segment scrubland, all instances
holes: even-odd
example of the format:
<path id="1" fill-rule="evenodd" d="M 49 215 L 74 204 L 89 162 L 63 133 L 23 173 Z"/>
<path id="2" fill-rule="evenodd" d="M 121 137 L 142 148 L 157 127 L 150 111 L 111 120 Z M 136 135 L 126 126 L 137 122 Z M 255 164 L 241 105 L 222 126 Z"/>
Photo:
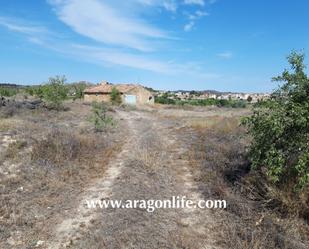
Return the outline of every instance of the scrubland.
<path id="1" fill-rule="evenodd" d="M 304 192 L 298 195 L 286 188 L 278 188 L 267 181 L 263 172 L 252 170 L 248 156 L 248 147 L 251 141 L 245 127 L 240 125 L 240 120 L 252 112 L 249 108 L 189 107 L 159 106 L 139 108 L 125 107 L 112 107 L 107 110 L 117 124 L 98 133 L 89 120 L 91 107 L 81 101 L 66 101 L 64 110 L 56 111 L 39 106 L 33 109 L 13 105 L 1 108 L 0 131 L 1 144 L 0 165 L 0 248 L 51 248 L 50 245 L 59 245 L 52 248 L 240 248 L 265 248 L 300 249 L 309 247 L 308 205 L 308 193 Z M 108 180 L 108 198 L 121 199 L 160 199 L 178 195 L 198 196 L 205 199 L 226 199 L 228 206 L 226 210 L 199 210 L 194 212 L 166 210 L 159 210 L 150 214 L 142 210 L 108 210 L 89 214 L 90 224 L 78 223 L 78 234 L 70 237 L 61 237 L 56 228 L 66 220 L 68 216 L 79 212 L 77 205 L 90 187 L 99 197 L 102 192 L 98 186 L 92 183 L 103 184 Z M 113 177 L 104 178 L 109 167 L 118 173 Z"/>
<path id="2" fill-rule="evenodd" d="M 1 144 L 0 165 L 0 189 L 1 193 L 0 204 L 0 248 L 32 248 L 39 246 L 53 234 L 51 228 L 69 212 L 78 196 L 85 186 L 95 179 L 103 175 L 107 164 L 110 158 L 121 149 L 120 132 L 115 132 L 117 127 L 105 132 L 94 132 L 94 129 L 88 119 L 90 112 L 90 106 L 78 101 L 74 103 L 69 102 L 65 104 L 66 111 L 54 111 L 38 106 L 33 109 L 26 109 L 17 102 L 1 108 L 0 131 Z M 120 121 L 117 126 L 122 126 Z"/>

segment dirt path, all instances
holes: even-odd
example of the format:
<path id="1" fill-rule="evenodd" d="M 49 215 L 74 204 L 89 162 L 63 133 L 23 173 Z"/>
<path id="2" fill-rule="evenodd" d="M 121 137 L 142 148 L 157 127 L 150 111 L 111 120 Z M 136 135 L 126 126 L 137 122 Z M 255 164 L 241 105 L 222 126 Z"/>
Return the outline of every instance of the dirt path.
<path id="1" fill-rule="evenodd" d="M 161 248 L 214 248 L 211 233 L 214 222 L 210 211 L 198 209 L 156 209 L 153 213 L 149 213 L 142 209 L 88 209 L 85 201 L 91 199 L 138 200 L 146 199 L 162 200 L 169 199 L 173 196 L 185 196 L 189 199 L 194 200 L 203 199 L 194 183 L 192 175 L 188 167 L 189 163 L 184 155 L 188 148 L 177 136 L 175 122 L 165 120 L 147 112 L 132 111 L 128 112 L 120 111 L 119 115 L 128 122 L 128 137 L 122 151 L 109 165 L 105 177 L 93 183 L 91 187 L 86 190 L 80 198 L 79 205 L 56 227 L 53 241 L 48 242 L 48 248 Z"/>

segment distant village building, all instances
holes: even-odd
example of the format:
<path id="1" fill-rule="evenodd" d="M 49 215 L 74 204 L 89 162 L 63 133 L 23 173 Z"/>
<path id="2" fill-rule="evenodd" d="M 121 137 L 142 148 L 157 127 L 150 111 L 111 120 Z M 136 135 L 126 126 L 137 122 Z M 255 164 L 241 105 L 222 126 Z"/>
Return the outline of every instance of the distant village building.
<path id="1" fill-rule="evenodd" d="M 111 102 L 111 92 L 114 87 L 119 91 L 123 103 L 135 105 L 154 104 L 154 98 L 153 94 L 142 86 L 138 84 L 112 84 L 107 82 L 103 82 L 96 86 L 88 88 L 84 90 L 84 101 L 89 102 L 95 101 L 100 102 Z"/>

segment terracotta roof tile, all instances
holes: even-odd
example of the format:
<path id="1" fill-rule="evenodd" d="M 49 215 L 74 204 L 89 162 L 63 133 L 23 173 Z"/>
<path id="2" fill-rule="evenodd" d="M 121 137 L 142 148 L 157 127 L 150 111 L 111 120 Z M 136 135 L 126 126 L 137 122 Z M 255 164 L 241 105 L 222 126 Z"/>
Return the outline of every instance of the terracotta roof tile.
<path id="1" fill-rule="evenodd" d="M 133 84 L 116 84 L 102 83 L 102 84 L 92 87 L 88 88 L 84 90 L 84 93 L 111 93 L 114 86 L 116 88 L 120 93 L 124 93 L 129 91 L 136 87 L 140 86 L 139 85 Z"/>

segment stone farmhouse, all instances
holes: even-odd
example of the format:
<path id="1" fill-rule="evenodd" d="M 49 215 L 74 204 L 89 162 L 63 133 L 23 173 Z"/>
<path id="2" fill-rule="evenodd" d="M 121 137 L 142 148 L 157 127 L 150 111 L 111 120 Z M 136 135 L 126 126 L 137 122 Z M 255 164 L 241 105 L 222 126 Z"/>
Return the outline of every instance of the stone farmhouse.
<path id="1" fill-rule="evenodd" d="M 95 101 L 100 102 L 110 102 L 112 89 L 115 87 L 119 92 L 121 96 L 122 102 L 126 104 L 135 105 L 154 104 L 154 98 L 153 94 L 144 87 L 138 84 L 113 84 L 106 82 L 102 82 L 102 83 L 93 87 L 88 88 L 84 90 L 84 101 L 89 102 Z"/>

